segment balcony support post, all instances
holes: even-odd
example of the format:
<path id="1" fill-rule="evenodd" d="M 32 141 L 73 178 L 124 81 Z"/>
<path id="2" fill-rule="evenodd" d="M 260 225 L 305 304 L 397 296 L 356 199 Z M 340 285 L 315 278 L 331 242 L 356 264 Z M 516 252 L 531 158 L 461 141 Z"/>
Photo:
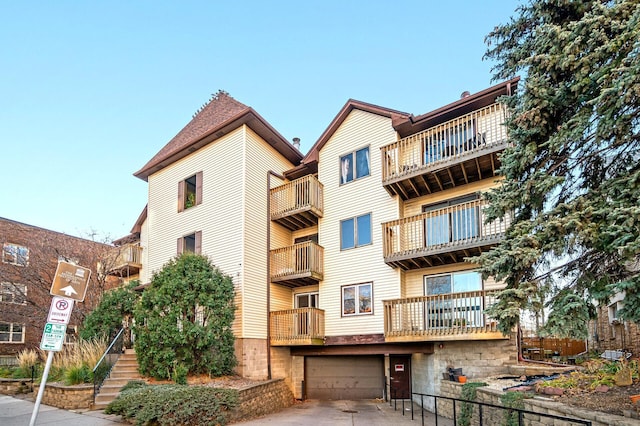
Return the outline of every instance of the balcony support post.
<path id="1" fill-rule="evenodd" d="M 275 177 L 285 182 L 285 177 L 271 170 L 267 171 L 267 187 L 266 194 L 267 204 L 266 208 L 267 224 L 267 236 L 266 243 L 267 247 L 266 254 L 266 312 L 267 334 L 266 338 L 267 358 L 267 380 L 272 380 L 271 361 L 271 354 L 270 311 L 270 304 L 271 298 L 270 294 L 271 280 L 271 267 L 270 262 L 271 256 L 270 252 L 271 246 L 271 208 L 270 204 L 271 182 L 271 176 Z"/>

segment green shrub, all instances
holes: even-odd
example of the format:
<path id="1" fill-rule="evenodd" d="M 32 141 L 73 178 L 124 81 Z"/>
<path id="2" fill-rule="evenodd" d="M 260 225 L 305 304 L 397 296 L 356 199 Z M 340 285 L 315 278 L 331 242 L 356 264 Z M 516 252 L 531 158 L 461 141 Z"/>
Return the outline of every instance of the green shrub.
<path id="1" fill-rule="evenodd" d="M 508 408 L 525 409 L 523 400 L 526 398 L 526 395 L 522 392 L 509 391 L 501 395 L 500 399 L 503 406 Z M 505 410 L 504 415 L 503 426 L 519 426 L 519 416 L 517 411 Z"/>
<path id="2" fill-rule="evenodd" d="M 93 380 L 93 375 L 91 370 L 86 364 L 81 366 L 76 366 L 70 367 L 66 369 L 64 374 L 65 378 L 65 385 L 72 385 L 86 383 L 91 383 Z"/>
<path id="3" fill-rule="evenodd" d="M 147 386 L 146 382 L 142 380 L 131 380 L 119 391 L 123 392 L 132 389 L 138 389 Z"/>
<path id="4" fill-rule="evenodd" d="M 118 397 L 106 407 L 105 413 L 120 415 L 125 419 L 135 421 L 135 425 L 157 424 L 161 426 L 170 425 L 225 425 L 227 421 L 228 411 L 238 405 L 238 394 L 236 390 L 211 388 L 211 387 L 175 385 L 158 385 L 150 386 L 142 384 L 137 384 L 131 388 L 122 391 Z"/>
<path id="5" fill-rule="evenodd" d="M 175 363 L 173 372 L 172 376 L 172 379 L 176 384 L 185 385 L 187 384 L 188 368 L 182 364 Z"/>
<path id="6" fill-rule="evenodd" d="M 487 386 L 487 384 L 483 382 L 467 382 L 462 386 L 461 395 L 461 399 L 467 401 L 475 401 L 477 396 L 477 388 L 480 387 Z M 470 426 L 471 418 L 473 414 L 473 408 L 474 404 L 470 402 L 463 402 L 461 403 L 459 423 L 462 426 Z"/>

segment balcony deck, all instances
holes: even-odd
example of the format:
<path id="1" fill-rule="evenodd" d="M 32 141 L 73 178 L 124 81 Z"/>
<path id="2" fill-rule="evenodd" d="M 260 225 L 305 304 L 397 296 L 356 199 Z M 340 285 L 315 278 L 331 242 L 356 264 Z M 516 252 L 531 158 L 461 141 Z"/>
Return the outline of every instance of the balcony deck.
<path id="1" fill-rule="evenodd" d="M 384 310 L 385 342 L 449 341 L 472 340 L 492 340 L 508 338 L 498 331 L 496 322 L 486 317 L 484 310 L 495 302 L 498 290 L 489 291 L 479 290 L 478 291 L 428 296 L 422 296 L 383 301 Z"/>
<path id="2" fill-rule="evenodd" d="M 324 309 L 310 308 L 301 308 L 279 311 L 270 312 L 270 342 L 272 346 L 297 346 L 320 345 L 324 344 L 325 331 L 324 324 Z"/>
<path id="3" fill-rule="evenodd" d="M 396 195 L 405 200 L 434 193 L 494 176 L 500 165 L 499 154 L 507 145 L 507 133 L 503 123 L 507 115 L 506 107 L 497 103 L 433 127 L 382 147 L 382 184 L 391 195 Z"/>
<path id="4" fill-rule="evenodd" d="M 323 185 L 313 176 L 309 175 L 284 184 L 270 190 L 270 216 L 272 220 L 293 231 L 317 225 L 319 218 L 323 216 Z"/>
<path id="5" fill-rule="evenodd" d="M 270 251 L 270 272 L 271 282 L 286 286 L 291 288 L 308 285 L 316 284 L 323 279 L 324 251 L 323 247 L 311 241 L 306 241 L 291 246 L 275 249 Z"/>
<path id="6" fill-rule="evenodd" d="M 502 239 L 510 222 L 510 215 L 501 221 L 485 223 L 483 209 L 487 203 L 481 200 L 475 200 L 452 206 L 427 212 L 414 216 L 383 223 L 383 258 L 388 265 L 405 270 L 416 269 L 462 262 L 468 257 L 476 256 L 495 245 Z"/>

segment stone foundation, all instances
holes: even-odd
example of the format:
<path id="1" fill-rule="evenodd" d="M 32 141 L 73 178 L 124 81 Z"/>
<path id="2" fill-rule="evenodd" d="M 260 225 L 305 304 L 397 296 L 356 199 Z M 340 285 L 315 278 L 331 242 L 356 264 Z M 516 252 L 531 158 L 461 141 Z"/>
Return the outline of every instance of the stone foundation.
<path id="1" fill-rule="evenodd" d="M 238 363 L 234 371 L 242 377 L 257 380 L 264 380 L 268 378 L 267 357 L 267 348 L 266 339 L 245 339 L 235 339 L 234 349 Z"/>
<path id="2" fill-rule="evenodd" d="M 83 385 L 65 386 L 48 383 L 45 388 L 42 400 L 42 404 L 64 409 L 89 409 L 93 401 L 93 385 Z M 39 390 L 39 384 L 35 384 L 33 388 L 33 396 L 35 401 Z"/>
<path id="3" fill-rule="evenodd" d="M 591 421 L 593 426 L 608 426 L 612 425 L 623 426 L 638 426 L 638 420 L 595 411 L 586 410 L 543 399 L 538 397 L 523 400 L 525 410 L 540 413 Z M 479 387 L 477 391 L 476 401 L 501 406 L 500 396 L 504 393 L 498 390 Z M 504 424 L 504 410 L 483 408 L 483 423 L 494 425 Z M 440 381 L 441 396 L 455 398 L 460 398 L 462 384 L 449 381 Z M 530 414 L 525 417 L 526 423 L 535 426 L 553 426 L 565 423 L 552 418 Z M 453 418 L 453 407 L 452 402 L 442 399 L 438 399 L 438 414 L 447 418 Z M 478 425 L 478 406 L 474 406 L 471 425 Z M 459 414 L 460 404 L 456 402 L 456 409 Z"/>

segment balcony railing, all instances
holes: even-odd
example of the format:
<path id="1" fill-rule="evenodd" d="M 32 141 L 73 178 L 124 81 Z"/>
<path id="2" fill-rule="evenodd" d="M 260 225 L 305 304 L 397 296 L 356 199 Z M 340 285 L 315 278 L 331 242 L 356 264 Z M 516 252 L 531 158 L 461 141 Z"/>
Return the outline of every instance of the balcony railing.
<path id="1" fill-rule="evenodd" d="M 324 342 L 325 329 L 324 324 L 324 310 L 310 307 L 270 312 L 270 340 L 272 345 L 279 346 L 302 345 L 322 345 Z"/>
<path id="2" fill-rule="evenodd" d="M 308 175 L 277 187 L 270 190 L 270 215 L 271 219 L 292 230 L 296 230 L 311 226 L 317 225 L 319 217 L 323 217 L 323 186 L 313 175 Z"/>
<path id="3" fill-rule="evenodd" d="M 137 243 L 133 244 L 128 244 L 114 248 L 115 252 L 115 258 L 109 272 L 111 274 L 115 274 L 119 275 L 126 272 L 130 274 L 137 274 L 142 266 L 142 247 Z"/>
<path id="4" fill-rule="evenodd" d="M 405 199 L 430 193 L 488 177 L 494 174 L 498 164 L 496 153 L 504 149 L 507 141 L 507 131 L 503 124 L 507 115 L 507 110 L 503 105 L 495 103 L 491 105 L 409 136 L 381 148 L 382 168 L 382 183 L 391 192 L 396 193 Z M 400 184 L 405 180 L 412 180 L 410 184 Z M 411 179 L 423 175 L 423 179 Z"/>
<path id="5" fill-rule="evenodd" d="M 323 279 L 324 251 L 323 247 L 311 241 L 306 241 L 290 246 L 271 250 L 270 255 L 270 274 L 272 282 L 292 287 L 314 284 Z"/>
<path id="6" fill-rule="evenodd" d="M 414 216 L 383 223 L 383 255 L 386 263 L 406 269 L 411 269 L 410 264 L 414 264 L 418 268 L 462 261 L 463 257 L 478 254 L 482 249 L 495 244 L 501 239 L 510 223 L 510 216 L 486 224 L 483 209 L 487 203 L 482 200 L 474 200 L 452 206 L 430 211 Z"/>
<path id="7" fill-rule="evenodd" d="M 479 290 L 466 292 L 427 296 L 422 296 L 383 301 L 384 310 L 385 340 L 392 341 L 463 340 L 461 339 L 477 340 L 503 338 L 502 334 L 497 329 L 497 322 L 486 317 L 484 311 L 496 301 L 497 290 L 486 291 Z"/>

